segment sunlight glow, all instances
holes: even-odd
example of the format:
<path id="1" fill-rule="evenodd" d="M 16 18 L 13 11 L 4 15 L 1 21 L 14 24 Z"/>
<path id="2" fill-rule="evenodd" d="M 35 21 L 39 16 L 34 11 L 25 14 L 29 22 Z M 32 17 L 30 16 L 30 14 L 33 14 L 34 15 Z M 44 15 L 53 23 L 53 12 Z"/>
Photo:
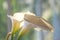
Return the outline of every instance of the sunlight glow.
<path id="1" fill-rule="evenodd" d="M 52 16 L 52 12 L 51 9 L 49 9 L 44 12 L 43 13 L 42 17 L 47 20 Z"/>

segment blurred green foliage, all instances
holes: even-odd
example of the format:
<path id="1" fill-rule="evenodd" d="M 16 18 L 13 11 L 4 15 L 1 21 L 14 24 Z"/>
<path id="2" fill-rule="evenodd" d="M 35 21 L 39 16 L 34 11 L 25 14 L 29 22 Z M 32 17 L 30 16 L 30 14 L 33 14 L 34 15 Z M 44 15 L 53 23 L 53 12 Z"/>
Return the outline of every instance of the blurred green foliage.
<path id="1" fill-rule="evenodd" d="M 6 14 L 6 10 L 3 9 L 3 2 L 6 0 L 0 0 L 0 40 L 4 40 L 7 33 L 7 21 Z"/>

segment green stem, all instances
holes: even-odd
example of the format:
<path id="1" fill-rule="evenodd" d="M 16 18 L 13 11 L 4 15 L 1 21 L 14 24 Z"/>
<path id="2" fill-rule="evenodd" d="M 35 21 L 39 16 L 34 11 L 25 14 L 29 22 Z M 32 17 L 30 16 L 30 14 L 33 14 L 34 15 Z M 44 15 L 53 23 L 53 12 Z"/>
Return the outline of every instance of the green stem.
<path id="1" fill-rule="evenodd" d="M 11 35 L 11 40 L 14 40 L 14 34 Z"/>

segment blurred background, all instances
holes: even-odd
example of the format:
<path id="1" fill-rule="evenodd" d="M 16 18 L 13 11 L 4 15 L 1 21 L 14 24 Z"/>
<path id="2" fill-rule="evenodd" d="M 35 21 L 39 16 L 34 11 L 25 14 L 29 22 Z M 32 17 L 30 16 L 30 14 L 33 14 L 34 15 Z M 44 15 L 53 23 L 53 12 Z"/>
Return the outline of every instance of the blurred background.
<path id="1" fill-rule="evenodd" d="M 23 12 L 28 11 L 32 12 L 36 14 L 36 16 L 42 17 L 48 21 L 52 24 L 54 28 L 54 32 L 50 32 L 42 30 L 40 31 L 36 31 L 32 29 L 33 30 L 29 30 L 31 31 L 25 35 L 24 34 L 21 38 L 21 40 L 60 40 L 60 0 L 0 0 L 0 40 L 5 40 L 7 33 L 11 31 L 11 24 L 12 26 L 11 21 L 7 16 L 7 14 L 10 15 L 12 15 L 17 12 Z"/>

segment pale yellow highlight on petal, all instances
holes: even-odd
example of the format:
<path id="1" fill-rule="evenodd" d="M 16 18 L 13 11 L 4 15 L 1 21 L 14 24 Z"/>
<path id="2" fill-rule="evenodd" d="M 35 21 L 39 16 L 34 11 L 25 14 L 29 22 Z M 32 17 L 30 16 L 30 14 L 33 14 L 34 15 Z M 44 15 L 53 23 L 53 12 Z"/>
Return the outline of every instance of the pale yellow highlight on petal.
<path id="1" fill-rule="evenodd" d="M 39 27 L 33 29 L 36 31 L 40 31 L 41 29 L 42 28 L 37 28 Z"/>

